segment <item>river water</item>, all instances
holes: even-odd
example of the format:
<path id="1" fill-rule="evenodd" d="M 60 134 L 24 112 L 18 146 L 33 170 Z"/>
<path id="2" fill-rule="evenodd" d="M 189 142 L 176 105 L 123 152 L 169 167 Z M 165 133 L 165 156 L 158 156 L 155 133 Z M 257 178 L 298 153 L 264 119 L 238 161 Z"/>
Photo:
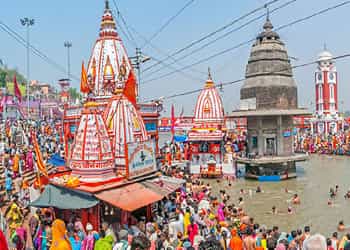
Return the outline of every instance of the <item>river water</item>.
<path id="1" fill-rule="evenodd" d="M 282 231 L 289 231 L 295 229 L 302 228 L 306 225 L 311 226 L 312 232 L 318 232 L 328 236 L 336 230 L 339 221 L 344 220 L 345 225 L 350 225 L 350 200 L 344 200 L 344 193 L 350 188 L 350 157 L 318 155 L 312 155 L 309 161 L 302 163 L 298 163 L 297 170 L 297 178 L 279 182 L 259 182 L 250 180 L 240 179 L 234 181 L 230 187 L 226 180 L 204 180 L 205 183 L 210 183 L 218 197 L 219 190 L 225 190 L 231 196 L 230 203 L 238 205 L 238 199 L 241 195 L 244 200 L 243 207 L 248 214 L 255 219 L 256 223 L 267 226 L 270 228 L 275 225 L 279 226 Z M 339 192 L 337 196 L 333 201 L 333 205 L 329 206 L 327 203 L 329 198 L 329 188 L 339 184 Z M 296 192 L 301 198 L 301 205 L 292 205 L 289 201 Z M 271 212 L 273 206 L 276 206 L 279 214 L 273 216 Z M 287 214 L 288 205 L 293 207 L 293 214 Z M 255 193 L 257 185 L 261 187 L 263 191 L 262 193 Z M 240 189 L 244 190 L 245 194 L 240 195 Z M 287 187 L 289 193 L 284 192 Z"/>

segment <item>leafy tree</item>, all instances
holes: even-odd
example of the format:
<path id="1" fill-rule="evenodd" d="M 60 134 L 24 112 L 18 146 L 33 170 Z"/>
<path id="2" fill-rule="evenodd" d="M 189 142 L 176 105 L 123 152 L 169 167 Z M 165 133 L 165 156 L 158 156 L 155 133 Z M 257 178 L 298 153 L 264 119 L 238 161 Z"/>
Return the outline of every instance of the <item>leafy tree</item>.
<path id="1" fill-rule="evenodd" d="M 0 69 L 0 87 L 2 88 L 6 87 L 6 79 L 7 73 L 4 71 Z"/>
<path id="2" fill-rule="evenodd" d="M 81 93 L 75 88 L 71 88 L 73 87 L 69 88 L 70 99 L 71 98 L 73 100 L 79 99 L 79 101 L 82 97 Z"/>

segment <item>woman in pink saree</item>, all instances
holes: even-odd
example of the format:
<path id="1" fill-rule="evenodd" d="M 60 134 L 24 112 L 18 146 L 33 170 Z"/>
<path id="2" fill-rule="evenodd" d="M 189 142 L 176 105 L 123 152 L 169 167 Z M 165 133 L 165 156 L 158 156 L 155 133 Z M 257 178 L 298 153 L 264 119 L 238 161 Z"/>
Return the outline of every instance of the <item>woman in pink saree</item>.
<path id="1" fill-rule="evenodd" d="M 27 170 L 32 171 L 33 171 L 34 167 L 34 161 L 32 151 L 30 148 L 26 155 L 26 166 Z"/>

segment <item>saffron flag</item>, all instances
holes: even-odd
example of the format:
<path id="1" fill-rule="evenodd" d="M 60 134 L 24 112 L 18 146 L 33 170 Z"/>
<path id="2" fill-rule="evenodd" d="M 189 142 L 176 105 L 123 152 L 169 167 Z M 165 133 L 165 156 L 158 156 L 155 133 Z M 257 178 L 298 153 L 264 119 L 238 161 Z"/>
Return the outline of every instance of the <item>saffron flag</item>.
<path id="1" fill-rule="evenodd" d="M 20 103 L 22 100 L 22 96 L 16 79 L 16 73 L 14 76 L 14 94 Z"/>
<path id="2" fill-rule="evenodd" d="M 127 80 L 125 84 L 124 90 L 124 94 L 128 99 L 135 107 L 136 103 L 136 81 L 135 76 L 132 70 L 131 69 Z"/>
<path id="3" fill-rule="evenodd" d="M 84 62 L 82 62 L 81 79 L 80 87 L 80 91 L 83 93 L 89 93 L 90 89 L 87 82 L 87 73 L 85 69 Z"/>
<path id="4" fill-rule="evenodd" d="M 43 161 L 42 155 L 36 138 L 35 132 L 32 132 L 32 140 L 34 148 L 35 153 L 37 158 L 37 164 L 39 171 L 41 171 L 47 178 L 48 176 L 48 175 L 46 167 Z"/>

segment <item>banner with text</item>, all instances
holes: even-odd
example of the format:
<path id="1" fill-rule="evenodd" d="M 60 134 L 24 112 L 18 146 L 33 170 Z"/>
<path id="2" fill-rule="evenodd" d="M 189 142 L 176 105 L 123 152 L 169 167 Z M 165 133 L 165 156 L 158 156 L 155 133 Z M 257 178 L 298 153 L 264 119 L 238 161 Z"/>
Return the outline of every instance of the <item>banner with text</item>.
<path id="1" fill-rule="evenodd" d="M 129 178 L 131 179 L 151 173 L 156 171 L 156 165 L 155 148 L 155 144 L 153 140 L 148 140 L 150 141 L 133 143 L 128 144 L 128 155 L 129 163 L 128 161 L 129 173 Z"/>

